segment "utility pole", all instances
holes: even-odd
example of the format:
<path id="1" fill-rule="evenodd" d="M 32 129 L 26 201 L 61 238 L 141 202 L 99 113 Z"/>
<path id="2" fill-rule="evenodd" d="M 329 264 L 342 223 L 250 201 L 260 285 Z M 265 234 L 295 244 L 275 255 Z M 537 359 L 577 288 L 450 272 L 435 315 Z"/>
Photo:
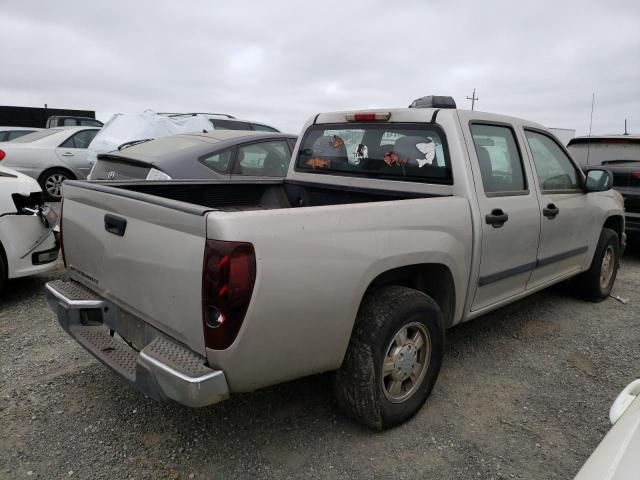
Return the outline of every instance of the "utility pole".
<path id="1" fill-rule="evenodd" d="M 625 117 L 624 122 L 624 135 L 629 135 L 627 128 L 627 120 Z"/>
<path id="2" fill-rule="evenodd" d="M 475 102 L 476 101 L 480 99 L 477 97 L 476 96 L 476 89 L 474 88 L 473 90 L 472 97 L 468 97 L 467 95 L 466 99 L 471 100 L 472 104 L 471 106 L 472 108 L 470 109 L 474 110 Z"/>

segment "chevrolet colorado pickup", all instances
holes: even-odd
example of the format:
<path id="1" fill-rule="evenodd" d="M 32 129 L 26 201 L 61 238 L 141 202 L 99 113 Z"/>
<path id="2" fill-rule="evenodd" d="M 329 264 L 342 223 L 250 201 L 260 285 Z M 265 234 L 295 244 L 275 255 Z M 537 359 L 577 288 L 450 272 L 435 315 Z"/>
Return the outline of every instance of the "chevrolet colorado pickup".
<path id="1" fill-rule="evenodd" d="M 582 296 L 597 301 L 609 296 L 625 242 L 622 197 L 611 189 L 611 173 L 593 169 L 585 176 L 561 144 L 543 126 L 517 118 L 452 108 L 412 108 L 324 113 L 312 116 L 299 137 L 286 179 L 233 181 L 65 182 L 61 235 L 68 277 L 46 284 L 46 296 L 62 327 L 96 357 L 150 397 L 200 408 L 239 393 L 322 372 L 335 371 L 335 392 L 340 406 L 358 421 L 376 430 L 404 422 L 420 409 L 435 384 L 442 361 L 445 329 L 483 314 L 568 278 Z"/>

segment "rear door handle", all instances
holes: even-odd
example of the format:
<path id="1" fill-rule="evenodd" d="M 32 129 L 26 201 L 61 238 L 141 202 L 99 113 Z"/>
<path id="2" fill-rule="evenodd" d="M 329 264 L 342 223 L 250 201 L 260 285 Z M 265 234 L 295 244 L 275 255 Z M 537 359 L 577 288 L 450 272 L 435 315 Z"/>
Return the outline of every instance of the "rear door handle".
<path id="1" fill-rule="evenodd" d="M 124 236 L 125 231 L 127 223 L 126 219 L 113 215 L 109 214 L 105 214 L 104 219 L 105 230 L 110 233 L 114 234 L 118 236 Z"/>
<path id="2" fill-rule="evenodd" d="M 557 207 L 552 203 L 549 203 L 546 208 L 543 209 L 543 215 L 550 219 L 554 219 L 559 213 L 559 208 Z"/>
<path id="3" fill-rule="evenodd" d="M 499 228 L 503 226 L 508 220 L 508 215 L 501 209 L 493 209 L 490 214 L 487 214 L 485 218 L 486 219 L 486 223 L 491 225 L 495 228 Z"/>
<path id="4" fill-rule="evenodd" d="M 62 154 L 62 156 L 69 157 L 74 156 L 74 154 L 70 152 L 66 152 Z"/>

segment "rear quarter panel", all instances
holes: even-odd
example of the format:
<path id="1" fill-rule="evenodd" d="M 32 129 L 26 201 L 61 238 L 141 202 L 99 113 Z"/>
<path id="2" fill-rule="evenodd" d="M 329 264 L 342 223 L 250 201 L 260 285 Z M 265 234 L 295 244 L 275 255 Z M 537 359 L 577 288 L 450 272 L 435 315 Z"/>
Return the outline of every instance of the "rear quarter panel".
<path id="1" fill-rule="evenodd" d="M 371 281 L 381 273 L 394 268 L 421 263 L 438 263 L 446 265 L 452 273 L 457 293 L 456 318 L 460 316 L 468 281 L 471 258 L 472 231 L 469 202 L 464 197 L 444 197 L 343 205 L 275 210 L 267 212 L 208 213 L 207 237 L 222 240 L 241 240 L 253 243 L 257 259 L 257 278 L 250 306 L 236 341 L 225 351 L 207 350 L 210 365 L 224 370 L 232 391 L 246 391 L 315 373 L 337 369 L 342 362 L 361 300 Z"/>

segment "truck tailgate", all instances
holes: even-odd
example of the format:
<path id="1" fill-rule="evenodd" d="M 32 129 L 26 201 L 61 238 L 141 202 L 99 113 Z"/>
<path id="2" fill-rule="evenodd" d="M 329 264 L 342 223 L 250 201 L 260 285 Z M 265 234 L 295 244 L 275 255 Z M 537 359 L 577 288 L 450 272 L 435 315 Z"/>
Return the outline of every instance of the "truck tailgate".
<path id="1" fill-rule="evenodd" d="M 64 186 L 63 221 L 63 244 L 65 257 L 70 274 L 76 280 L 200 354 L 205 355 L 202 316 L 202 272 L 206 227 L 206 207 L 161 198 L 117 188 L 80 182 L 66 182 Z"/>

